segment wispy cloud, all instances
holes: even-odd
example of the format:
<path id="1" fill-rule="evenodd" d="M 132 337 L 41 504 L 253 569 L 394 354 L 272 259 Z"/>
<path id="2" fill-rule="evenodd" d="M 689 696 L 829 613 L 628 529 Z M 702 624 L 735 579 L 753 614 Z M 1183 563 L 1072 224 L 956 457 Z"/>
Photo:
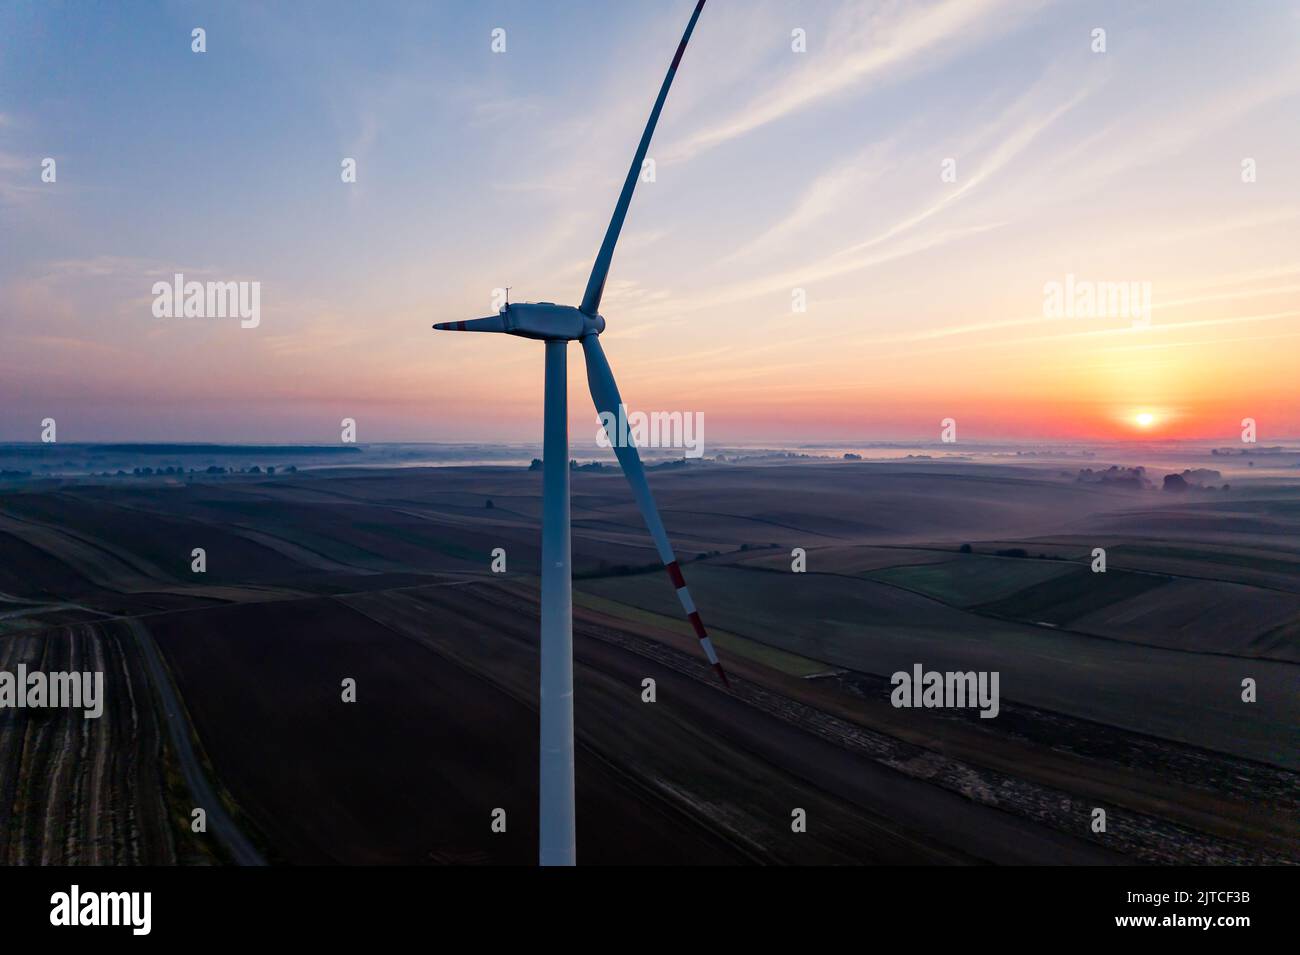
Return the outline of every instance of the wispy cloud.
<path id="1" fill-rule="evenodd" d="M 797 71 L 766 86 L 737 111 L 673 144 L 664 152 L 668 160 L 683 160 L 830 98 L 861 89 L 874 81 L 891 82 L 905 75 L 937 69 L 955 55 L 1022 20 L 1043 4 L 1025 0 L 943 0 L 933 3 L 889 3 L 873 7 L 856 3 L 845 6 L 811 42 L 825 46 Z"/>
<path id="2" fill-rule="evenodd" d="M 1013 128 L 1006 129 L 996 136 L 995 143 L 984 156 L 975 158 L 975 171 L 959 180 L 960 184 L 917 212 L 893 224 L 875 236 L 841 250 L 839 255 L 850 256 L 885 242 L 929 220 L 974 191 L 1005 168 L 1045 131 L 1086 97 L 1088 90 L 1082 88 L 1064 102 L 1057 105 L 1044 114 L 1021 121 Z M 1023 112 L 1024 100 L 1008 110 L 1007 116 L 1016 116 Z"/>
<path id="3" fill-rule="evenodd" d="M 812 181 L 785 217 L 722 259 L 722 263 L 759 256 L 765 252 L 788 249 L 787 242 L 840 211 L 851 196 L 858 194 L 867 184 L 879 181 L 890 167 L 896 167 L 897 159 L 890 160 L 890 152 L 897 147 L 897 141 L 893 139 L 880 143 L 872 143 L 844 161 L 835 165 Z"/>
<path id="4" fill-rule="evenodd" d="M 32 200 L 38 196 L 42 187 L 39 162 L 6 152 L 0 151 L 0 203 L 14 205 Z"/>

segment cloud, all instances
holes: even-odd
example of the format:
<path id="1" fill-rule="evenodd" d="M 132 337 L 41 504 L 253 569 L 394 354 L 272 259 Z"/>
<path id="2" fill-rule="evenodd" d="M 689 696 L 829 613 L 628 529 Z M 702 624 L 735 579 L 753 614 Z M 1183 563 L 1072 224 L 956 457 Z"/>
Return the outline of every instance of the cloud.
<path id="1" fill-rule="evenodd" d="M 999 172 L 1018 156 L 1046 129 L 1081 102 L 1088 94 L 1088 89 L 1081 89 L 1074 95 L 1045 114 L 1028 120 L 998 136 L 996 144 L 977 165 L 975 173 L 960 180 L 960 185 L 920 211 L 896 223 L 874 237 L 841 250 L 839 255 L 848 256 L 887 241 L 933 217 L 975 190 Z M 1022 104 L 1016 104 L 1003 117 L 1021 112 Z"/>
<path id="2" fill-rule="evenodd" d="M 41 167 L 39 161 L 23 158 L 7 152 L 0 152 L 0 203 L 12 205 L 31 200 L 40 192 L 42 185 L 40 178 Z"/>
<path id="3" fill-rule="evenodd" d="M 743 108 L 670 146 L 664 156 L 669 161 L 686 159 L 822 101 L 850 91 L 859 90 L 877 77 L 892 82 L 902 74 L 935 69 L 957 53 L 1008 27 L 1041 6 L 1026 0 L 945 0 L 935 3 L 890 3 L 868 14 L 863 4 L 848 4 L 822 32 L 826 40 L 826 51 L 804 54 L 808 60 L 793 75 L 783 77 L 754 95 Z"/>
<path id="4" fill-rule="evenodd" d="M 893 164 L 887 163 L 886 158 L 897 145 L 896 138 L 883 142 L 870 144 L 853 156 L 814 179 L 801 196 L 794 207 L 785 217 L 756 237 L 723 258 L 720 264 L 753 257 L 774 249 L 779 249 L 794 236 L 806 231 L 818 223 L 842 210 L 847 199 L 870 182 L 879 181 Z"/>

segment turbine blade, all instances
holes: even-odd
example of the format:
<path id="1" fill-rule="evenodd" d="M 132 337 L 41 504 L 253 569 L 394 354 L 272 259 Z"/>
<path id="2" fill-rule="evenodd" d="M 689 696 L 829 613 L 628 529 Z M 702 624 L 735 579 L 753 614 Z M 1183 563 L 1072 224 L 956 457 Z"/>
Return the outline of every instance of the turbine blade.
<path id="1" fill-rule="evenodd" d="M 656 507 L 638 452 L 629 435 L 626 443 L 620 442 L 617 434 L 609 434 L 610 439 L 623 471 L 631 486 L 634 497 L 679 599 L 708 660 L 724 685 L 729 687 L 729 682 L 687 588 Z M 622 401 L 611 370 L 597 336 L 593 334 L 581 339 L 585 357 L 589 388 L 598 412 L 612 414 L 617 418 Z"/>
<path id="2" fill-rule="evenodd" d="M 580 308 L 586 314 L 595 315 L 599 307 L 615 247 L 656 125 L 685 49 L 706 0 L 698 1 L 664 80 L 628 173 L 588 282 Z"/>
<path id="3" fill-rule="evenodd" d="M 436 323 L 432 327 L 436 330 L 483 332 L 506 332 L 504 317 L 500 315 L 462 321 Z"/>

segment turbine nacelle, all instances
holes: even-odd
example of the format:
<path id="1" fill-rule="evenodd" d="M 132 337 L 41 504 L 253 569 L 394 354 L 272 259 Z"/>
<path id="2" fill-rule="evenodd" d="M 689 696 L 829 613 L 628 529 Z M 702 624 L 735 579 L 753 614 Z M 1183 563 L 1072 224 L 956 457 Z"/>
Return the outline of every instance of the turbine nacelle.
<path id="1" fill-rule="evenodd" d="M 542 302 L 538 303 L 512 303 L 502 309 L 506 333 L 539 340 L 579 340 L 591 334 L 599 335 L 605 329 L 605 320 L 599 315 L 587 315 L 575 307 Z"/>
<path id="2" fill-rule="evenodd" d="M 437 323 L 433 327 L 438 330 L 490 332 L 504 333 L 544 341 L 560 341 L 579 340 L 591 335 L 598 335 L 604 331 L 605 321 L 601 315 L 589 315 L 575 307 L 544 303 L 512 303 L 503 307 L 497 316 L 458 322 Z"/>

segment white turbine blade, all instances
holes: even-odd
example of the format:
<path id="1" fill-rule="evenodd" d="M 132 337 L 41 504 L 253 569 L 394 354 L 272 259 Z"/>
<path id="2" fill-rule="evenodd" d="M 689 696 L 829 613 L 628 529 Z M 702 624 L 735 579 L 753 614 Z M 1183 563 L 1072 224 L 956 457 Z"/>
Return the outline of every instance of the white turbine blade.
<path id="1" fill-rule="evenodd" d="M 691 598 L 655 504 L 638 451 L 629 438 L 624 444 L 616 434 L 610 434 L 609 438 L 625 475 L 631 486 L 634 497 L 683 608 L 695 631 L 705 655 L 724 685 L 729 683 L 698 612 Z M 593 334 L 581 339 L 585 357 L 589 388 L 598 413 L 613 415 L 616 421 L 622 401 L 611 370 L 597 336 Z"/>
<path id="2" fill-rule="evenodd" d="M 585 313 L 595 316 L 599 307 L 613 254 L 650 142 L 669 90 L 686 47 L 705 2 L 698 1 L 664 80 L 628 173 L 588 282 L 580 308 Z"/>
<path id="3" fill-rule="evenodd" d="M 437 323 L 432 326 L 435 330 L 481 332 L 506 332 L 504 316 L 499 315 L 487 317 L 462 321 Z"/>

